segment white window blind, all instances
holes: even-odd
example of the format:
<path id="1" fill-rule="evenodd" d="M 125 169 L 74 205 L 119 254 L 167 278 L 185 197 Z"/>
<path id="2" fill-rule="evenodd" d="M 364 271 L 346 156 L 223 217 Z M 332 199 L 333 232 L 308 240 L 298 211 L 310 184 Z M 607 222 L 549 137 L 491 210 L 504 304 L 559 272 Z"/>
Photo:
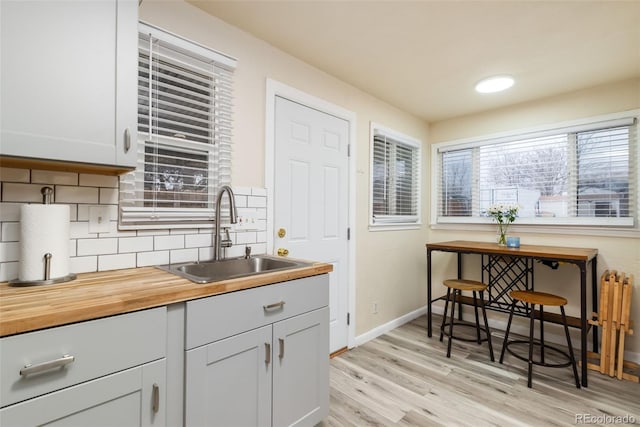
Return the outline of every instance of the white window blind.
<path id="1" fill-rule="evenodd" d="M 138 157 L 136 170 L 121 177 L 120 194 L 120 228 L 163 226 L 170 224 L 185 224 L 192 226 L 214 219 L 215 195 L 219 187 L 231 182 L 232 120 L 232 77 L 236 60 L 141 22 L 139 35 L 138 102 Z"/>
<path id="2" fill-rule="evenodd" d="M 637 217 L 638 170 L 637 125 L 634 116 L 614 119 L 497 138 L 480 139 L 456 144 L 441 144 L 437 149 L 437 222 L 473 222 L 473 218 L 485 217 L 488 206 L 494 203 L 517 203 L 520 207 L 517 222 L 523 224 L 545 224 L 619 226 L 633 226 Z"/>
<path id="3" fill-rule="evenodd" d="M 371 225 L 390 225 L 415 224 L 420 222 L 420 143 L 410 138 L 377 125 L 372 125 L 371 205 Z"/>

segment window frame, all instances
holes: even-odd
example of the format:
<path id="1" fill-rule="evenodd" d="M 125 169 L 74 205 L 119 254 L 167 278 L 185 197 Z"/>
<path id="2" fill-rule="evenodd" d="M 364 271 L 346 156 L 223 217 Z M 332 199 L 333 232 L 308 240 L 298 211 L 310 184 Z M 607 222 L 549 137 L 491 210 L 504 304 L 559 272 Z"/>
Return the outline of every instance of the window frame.
<path id="1" fill-rule="evenodd" d="M 153 132 L 153 129 L 138 131 L 137 152 L 137 168 L 120 178 L 119 228 L 124 230 L 180 228 L 212 228 L 215 215 L 215 196 L 219 186 L 231 184 L 231 158 L 232 144 L 230 126 L 232 112 L 225 109 L 211 111 L 211 126 L 219 127 L 218 120 L 225 122 L 220 126 L 230 129 L 219 132 L 212 127 L 207 143 L 191 140 L 187 137 L 178 138 Z M 146 202 L 144 180 L 146 160 L 145 147 L 155 145 L 159 149 L 208 156 L 205 161 L 207 173 L 206 193 L 202 195 L 206 207 L 194 208 L 182 207 L 144 206 Z M 223 81 L 236 69 L 237 59 L 140 20 L 138 27 L 139 36 L 145 35 L 170 46 L 177 56 L 171 58 L 187 65 L 193 60 L 190 70 L 197 72 L 203 61 L 209 64 L 212 77 L 219 78 L 222 71 Z M 212 100 L 217 98 L 220 85 L 215 83 L 211 88 L 210 96 Z M 233 94 L 229 92 L 224 95 L 223 107 L 232 101 Z M 138 62 L 142 51 L 137 49 Z M 223 85 L 222 91 L 230 90 Z M 213 117 L 222 117 L 214 122 Z M 189 168 L 188 163 L 180 167 Z"/>
<path id="2" fill-rule="evenodd" d="M 370 126 L 370 158 L 369 162 L 370 170 L 369 182 L 370 186 L 369 193 L 369 231 L 376 231 L 408 229 L 418 229 L 422 224 L 422 171 L 423 167 L 422 150 L 422 141 L 377 123 L 371 121 Z M 415 176 L 414 180 L 415 188 L 415 198 L 412 202 L 416 207 L 416 215 L 385 215 L 385 218 L 380 218 L 376 221 L 374 213 L 374 184 L 375 176 L 374 172 L 375 150 L 375 136 L 382 135 L 387 137 L 392 140 L 395 144 L 399 144 L 412 149 L 415 160 L 413 164 L 415 168 Z"/>
<path id="3" fill-rule="evenodd" d="M 640 110 L 631 110 L 621 112 L 515 130 L 431 144 L 432 188 L 431 195 L 430 226 L 435 229 L 455 229 L 462 230 L 494 229 L 495 225 L 489 217 L 475 216 L 439 216 L 439 207 L 442 172 L 441 152 L 449 150 L 454 147 L 458 149 L 478 147 L 484 144 L 492 144 L 549 135 L 560 132 L 568 133 L 585 131 L 596 128 L 602 123 L 615 127 L 615 123 L 623 123 L 629 120 L 634 120 L 629 142 L 629 162 L 632 169 L 630 174 L 629 191 L 633 200 L 632 208 L 633 212 L 627 221 L 613 221 L 617 223 L 611 226 L 611 218 L 587 217 L 532 217 L 517 219 L 514 224 L 521 231 L 526 231 L 557 233 L 587 233 L 597 235 L 637 236 L 640 232 L 640 199 L 639 195 L 640 177 L 640 131 L 639 126 Z M 476 193 L 478 189 L 473 189 L 471 193 Z"/>

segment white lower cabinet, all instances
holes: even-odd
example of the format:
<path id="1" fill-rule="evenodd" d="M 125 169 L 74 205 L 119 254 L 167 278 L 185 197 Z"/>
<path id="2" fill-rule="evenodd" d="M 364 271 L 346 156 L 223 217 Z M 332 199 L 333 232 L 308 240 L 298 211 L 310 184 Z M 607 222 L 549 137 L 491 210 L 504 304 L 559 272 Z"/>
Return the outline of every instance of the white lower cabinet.
<path id="1" fill-rule="evenodd" d="M 165 360 L 159 360 L 58 391 L 4 408 L 0 410 L 0 420 L 3 426 L 90 426 L 94 427 L 133 426 L 157 426 L 164 425 L 162 408 L 165 408 L 159 393 L 164 392 Z"/>
<path id="2" fill-rule="evenodd" d="M 0 340 L 0 425 L 5 426 L 164 426 L 166 406 L 166 348 L 167 324 L 166 307 L 147 310 L 6 337 Z"/>
<path id="3" fill-rule="evenodd" d="M 329 341 L 328 276 L 322 275 L 189 302 L 186 309 L 187 338 L 185 390 L 185 426 L 314 426 L 328 415 L 329 383 Z M 198 341 L 208 336 L 214 341 L 201 345 Z M 238 324 L 243 324 L 249 330 L 238 331 Z M 232 335 L 225 336 L 225 329 L 230 330 Z"/>

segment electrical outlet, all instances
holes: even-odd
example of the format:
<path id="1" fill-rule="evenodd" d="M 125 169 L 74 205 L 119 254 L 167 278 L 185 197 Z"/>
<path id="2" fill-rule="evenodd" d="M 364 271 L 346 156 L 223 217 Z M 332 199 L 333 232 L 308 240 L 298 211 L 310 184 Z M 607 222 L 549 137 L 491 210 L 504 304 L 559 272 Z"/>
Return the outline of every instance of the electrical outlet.
<path id="1" fill-rule="evenodd" d="M 106 233 L 110 231 L 110 225 L 109 206 L 89 206 L 89 233 Z"/>
<path id="2" fill-rule="evenodd" d="M 237 223 L 233 225 L 233 231 L 244 231 L 257 230 L 258 225 L 257 220 L 257 212 L 248 210 L 238 214 L 237 219 Z"/>

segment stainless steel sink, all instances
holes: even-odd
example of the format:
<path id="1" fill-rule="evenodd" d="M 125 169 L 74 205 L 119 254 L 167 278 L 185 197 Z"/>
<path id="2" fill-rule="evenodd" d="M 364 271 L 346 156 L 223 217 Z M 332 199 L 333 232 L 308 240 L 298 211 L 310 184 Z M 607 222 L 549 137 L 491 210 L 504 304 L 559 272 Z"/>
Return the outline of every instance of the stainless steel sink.
<path id="1" fill-rule="evenodd" d="M 249 258 L 234 258 L 215 261 L 162 265 L 157 267 L 159 268 L 190 280 L 197 283 L 206 283 L 248 276 L 275 271 L 298 268 L 311 265 L 310 263 L 279 258 L 266 255 L 256 255 Z"/>

